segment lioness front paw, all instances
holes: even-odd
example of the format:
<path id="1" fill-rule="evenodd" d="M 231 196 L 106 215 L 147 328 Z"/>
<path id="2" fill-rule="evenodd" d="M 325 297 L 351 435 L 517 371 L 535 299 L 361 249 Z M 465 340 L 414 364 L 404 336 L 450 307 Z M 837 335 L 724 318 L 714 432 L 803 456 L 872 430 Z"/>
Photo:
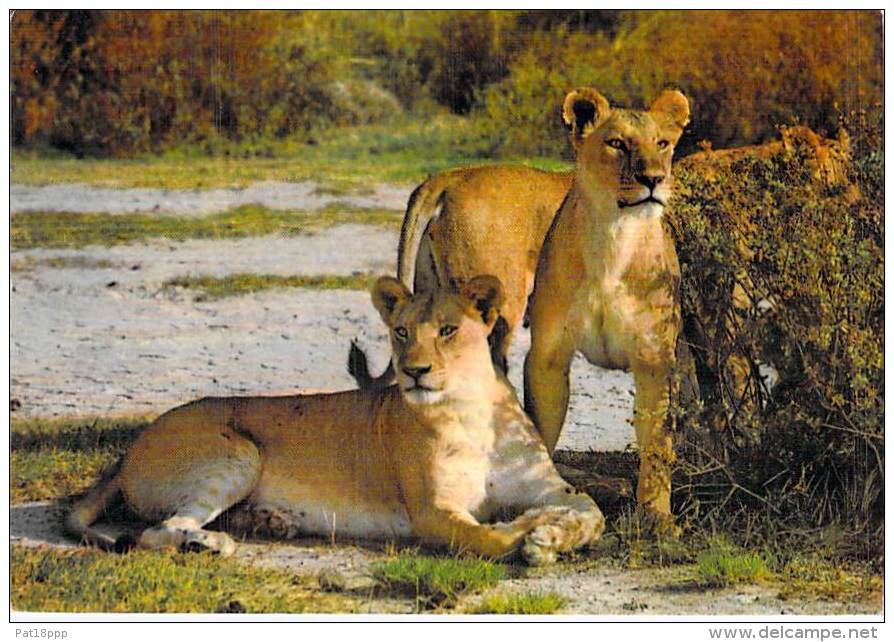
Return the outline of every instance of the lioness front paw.
<path id="1" fill-rule="evenodd" d="M 562 537 L 562 530 L 559 526 L 552 524 L 543 524 L 532 530 L 525 538 L 521 550 L 522 557 L 530 566 L 541 566 L 555 562 Z"/>
<path id="2" fill-rule="evenodd" d="M 232 555 L 235 551 L 236 545 L 230 536 L 225 533 L 219 532 L 203 531 L 192 531 L 187 534 L 180 548 L 184 552 L 202 552 L 209 551 L 225 557 Z"/>

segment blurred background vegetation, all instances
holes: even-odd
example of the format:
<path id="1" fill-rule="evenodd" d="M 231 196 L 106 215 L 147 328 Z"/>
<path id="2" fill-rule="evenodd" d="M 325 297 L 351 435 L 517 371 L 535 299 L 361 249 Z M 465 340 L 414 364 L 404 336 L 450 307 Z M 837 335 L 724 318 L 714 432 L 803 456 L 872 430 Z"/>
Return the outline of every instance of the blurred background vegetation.
<path id="1" fill-rule="evenodd" d="M 682 89 L 693 101 L 692 128 L 678 153 L 687 154 L 701 139 L 720 147 L 760 142 L 774 136 L 776 124 L 799 122 L 824 132 L 837 129 L 839 114 L 860 110 L 882 100 L 882 19 L 878 12 L 842 11 L 740 12 L 563 10 L 461 11 L 32 11 L 17 11 L 11 26 L 12 142 L 17 146 L 49 146 L 81 156 L 125 156 L 192 145 L 210 155 L 240 144 L 287 140 L 312 145 L 342 126 L 426 120 L 444 112 L 461 115 L 467 123 L 448 144 L 461 147 L 469 157 L 552 156 L 568 154 L 558 115 L 559 104 L 570 87 L 592 85 L 618 104 L 643 105 L 668 85 Z"/>

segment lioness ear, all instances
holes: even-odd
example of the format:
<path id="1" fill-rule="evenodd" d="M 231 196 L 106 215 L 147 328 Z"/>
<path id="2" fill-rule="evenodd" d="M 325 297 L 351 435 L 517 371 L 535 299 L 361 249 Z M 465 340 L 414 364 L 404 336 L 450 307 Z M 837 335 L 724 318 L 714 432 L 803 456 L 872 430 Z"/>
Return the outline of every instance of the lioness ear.
<path id="1" fill-rule="evenodd" d="M 372 301 L 374 306 L 380 314 L 384 322 L 390 327 L 392 322 L 393 316 L 398 306 L 410 298 L 411 294 L 402 282 L 392 277 L 385 276 L 378 279 L 372 290 Z"/>
<path id="2" fill-rule="evenodd" d="M 569 92 L 564 101 L 562 111 L 562 120 L 569 131 L 572 147 L 576 151 L 585 138 L 608 116 L 610 109 L 608 101 L 597 90 L 587 87 L 582 87 Z"/>
<path id="3" fill-rule="evenodd" d="M 475 308 L 481 316 L 482 321 L 489 326 L 493 326 L 499 316 L 499 312 L 504 300 L 503 286 L 497 277 L 489 275 L 481 275 L 473 278 L 463 285 L 460 289 L 461 294 L 469 298 Z"/>
<path id="4" fill-rule="evenodd" d="M 665 90 L 651 103 L 649 111 L 655 114 L 661 114 L 668 118 L 682 130 L 689 122 L 690 109 L 688 100 L 681 92 L 674 90 Z"/>

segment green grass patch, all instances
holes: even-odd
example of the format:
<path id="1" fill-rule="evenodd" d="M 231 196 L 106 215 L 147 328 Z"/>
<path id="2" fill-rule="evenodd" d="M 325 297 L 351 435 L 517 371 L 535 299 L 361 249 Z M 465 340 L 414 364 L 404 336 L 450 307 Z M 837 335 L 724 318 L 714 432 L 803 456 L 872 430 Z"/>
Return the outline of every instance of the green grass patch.
<path id="1" fill-rule="evenodd" d="M 174 613 L 296 613 L 311 612 L 332 613 L 357 611 L 357 603 L 349 596 L 313 590 L 312 580 L 283 571 L 241 566 L 237 562 L 205 554 L 184 554 L 138 551 L 118 555 L 92 550 L 67 551 L 50 549 L 32 549 L 10 546 L 10 562 L 11 606 L 19 611 Z"/>
<path id="2" fill-rule="evenodd" d="M 694 562 L 698 551 L 704 544 L 691 537 L 685 539 L 676 535 L 672 529 L 665 528 L 663 524 L 656 523 L 654 518 L 643 510 L 641 506 L 624 508 L 611 523 L 608 531 L 595 546 L 597 550 L 632 569 L 646 567 L 664 567 Z"/>
<path id="3" fill-rule="evenodd" d="M 695 568 L 697 582 L 703 586 L 716 587 L 725 587 L 743 583 L 751 583 L 771 577 L 771 571 L 767 561 L 760 554 L 724 544 L 716 544 L 698 555 Z"/>
<path id="4" fill-rule="evenodd" d="M 79 256 L 58 256 L 54 257 L 38 258 L 28 256 L 21 259 L 10 262 L 10 272 L 28 272 L 40 268 L 67 269 L 109 269 L 117 266 L 111 261 L 104 259 L 94 259 L 89 257 Z"/>
<path id="5" fill-rule="evenodd" d="M 877 600 L 880 604 L 884 589 L 883 578 L 866 567 L 836 564 L 818 557 L 797 557 L 787 562 L 778 574 L 782 584 L 779 594 L 780 599 L 789 600 L 819 599 L 828 601 L 851 602 Z"/>
<path id="6" fill-rule="evenodd" d="M 339 275 L 288 275 L 238 273 L 222 277 L 202 276 L 190 276 L 176 277 L 165 282 L 163 288 L 180 288 L 202 290 L 202 299 L 210 300 L 233 296 L 238 296 L 275 288 L 348 289 L 370 291 L 376 279 L 376 275 L 365 273 L 345 276 Z"/>
<path id="7" fill-rule="evenodd" d="M 141 417 L 118 419 L 13 419 L 10 428 L 10 499 L 11 503 L 59 498 L 85 491 L 97 478 L 103 469 L 117 461 L 150 420 Z"/>
<path id="8" fill-rule="evenodd" d="M 222 187 L 243 187 L 255 182 L 270 180 L 295 182 L 311 180 L 321 183 L 325 189 L 352 191 L 367 189 L 372 184 L 382 182 L 412 183 L 421 181 L 428 175 L 456 165 L 490 164 L 489 146 L 468 118 L 445 114 L 406 122 L 346 127 L 331 131 L 316 144 L 303 144 L 292 141 L 241 144 L 227 143 L 212 149 L 209 145 L 188 145 L 161 155 L 150 155 L 128 159 L 77 159 L 46 150 L 12 150 L 10 182 L 22 184 L 50 184 L 62 182 L 77 182 L 106 187 L 155 187 L 173 189 L 188 189 Z M 567 169 L 569 164 L 545 158 L 533 159 L 508 158 L 500 162 L 530 165 L 546 169 Z"/>
<path id="9" fill-rule="evenodd" d="M 473 614 L 537 615 L 542 614 L 553 614 L 565 607 L 568 601 L 559 594 L 548 592 L 546 593 L 509 594 L 500 593 L 487 596 L 467 611 Z"/>
<path id="10" fill-rule="evenodd" d="M 401 555 L 393 559 L 373 565 L 370 573 L 379 587 L 387 592 L 415 598 L 417 607 L 421 609 L 452 605 L 461 594 L 476 591 L 493 586 L 508 575 L 505 566 L 477 558 L 447 558 L 411 555 Z"/>
<path id="11" fill-rule="evenodd" d="M 10 218 L 10 240 L 12 248 L 18 250 L 40 247 L 59 248 L 77 248 L 89 245 L 110 246 L 137 242 L 152 238 L 164 238 L 177 241 L 189 239 L 228 239 L 276 234 L 291 235 L 311 233 L 331 226 L 350 223 L 399 227 L 404 215 L 400 211 L 351 207 L 336 203 L 319 210 L 309 211 L 276 210 L 257 205 L 248 205 L 204 217 L 172 217 L 139 213 L 116 215 L 96 213 L 40 212 L 18 214 Z"/>

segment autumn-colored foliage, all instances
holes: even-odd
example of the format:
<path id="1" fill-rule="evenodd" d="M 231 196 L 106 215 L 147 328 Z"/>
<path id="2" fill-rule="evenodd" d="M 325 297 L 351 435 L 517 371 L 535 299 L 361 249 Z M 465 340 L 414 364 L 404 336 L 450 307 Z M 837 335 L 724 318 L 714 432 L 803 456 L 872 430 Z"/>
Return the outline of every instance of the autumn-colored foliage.
<path id="1" fill-rule="evenodd" d="M 834 130 L 839 115 L 880 101 L 882 88 L 882 22 L 878 11 L 489 11 L 50 11 L 17 11 L 11 23 L 12 138 L 15 144 L 43 142 L 81 154 L 118 154 L 160 149 L 213 136 L 236 140 L 293 137 L 308 141 L 327 128 L 388 118 L 407 110 L 424 115 L 442 106 L 475 119 L 481 154 L 567 154 L 557 112 L 564 94 L 577 85 L 592 85 L 619 104 L 644 104 L 666 86 L 680 87 L 689 97 L 693 108 L 691 129 L 678 152 L 687 153 L 702 138 L 720 148 L 772 139 L 777 124 L 798 121 L 820 130 Z"/>
<path id="2" fill-rule="evenodd" d="M 703 139 L 720 148 L 760 142 L 774 138 L 777 124 L 803 123 L 819 131 L 835 131 L 840 114 L 862 109 L 881 101 L 883 82 L 881 16 L 877 11 L 660 11 L 634 13 L 615 37 L 599 33 L 544 33 L 512 62 L 507 79 L 485 89 L 482 110 L 498 151 L 558 154 L 565 150 L 558 113 L 563 96 L 571 87 L 594 86 L 611 100 L 626 106 L 645 105 L 667 87 L 679 88 L 691 99 L 691 124 L 677 154 L 687 154 Z"/>
<path id="3" fill-rule="evenodd" d="M 246 136 L 280 137 L 305 134 L 323 126 L 357 123 L 350 86 L 338 85 L 338 64 L 331 50 L 314 47 L 302 39 L 301 16 L 293 13 L 268 11 L 18 11 L 12 24 L 13 141 L 19 144 L 39 139 L 80 154 L 112 154 L 155 149 L 216 134 L 235 139 Z"/>

